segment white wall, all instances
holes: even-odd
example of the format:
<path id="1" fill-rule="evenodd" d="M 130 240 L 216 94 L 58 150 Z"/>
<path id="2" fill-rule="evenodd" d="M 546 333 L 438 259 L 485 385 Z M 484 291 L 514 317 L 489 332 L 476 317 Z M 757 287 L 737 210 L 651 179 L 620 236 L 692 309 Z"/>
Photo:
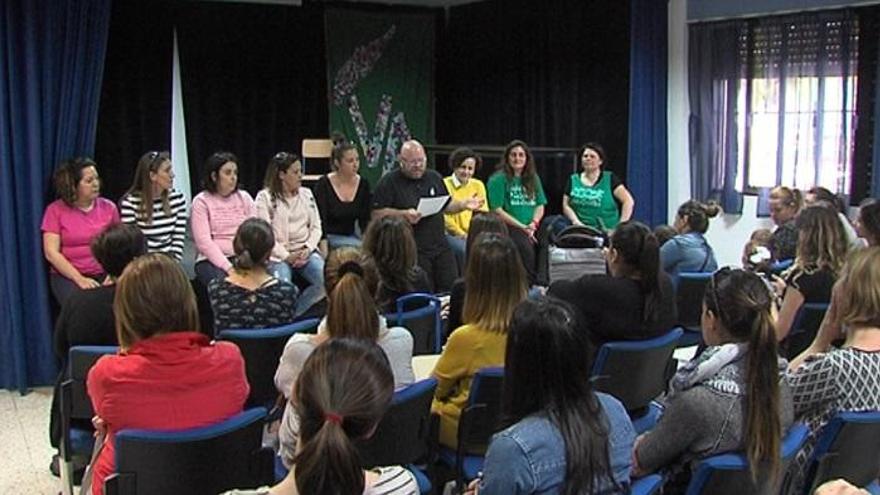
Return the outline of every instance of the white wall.
<path id="1" fill-rule="evenodd" d="M 691 198 L 688 132 L 688 124 L 689 112 L 687 78 L 687 0 L 669 0 L 668 110 L 668 198 L 669 202 L 668 215 L 668 223 L 672 223 L 679 205 Z M 742 215 L 724 215 L 711 221 L 707 239 L 713 248 L 720 266 L 731 265 L 739 265 L 743 246 L 753 231 L 759 228 L 772 228 L 772 222 L 768 219 L 756 218 L 757 196 L 745 196 Z"/>

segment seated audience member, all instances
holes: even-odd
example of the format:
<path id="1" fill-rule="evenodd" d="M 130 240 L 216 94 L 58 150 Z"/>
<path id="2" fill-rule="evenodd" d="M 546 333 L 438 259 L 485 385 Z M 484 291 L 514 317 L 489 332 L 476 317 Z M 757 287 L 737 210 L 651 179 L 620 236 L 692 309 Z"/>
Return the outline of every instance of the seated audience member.
<path id="1" fill-rule="evenodd" d="M 482 158 L 469 148 L 458 148 L 451 153 L 448 163 L 453 174 L 443 180 L 452 199 L 457 200 L 466 200 L 472 198 L 481 199 L 483 203 L 478 211 L 488 211 L 486 188 L 482 181 L 473 176 L 482 164 Z M 444 215 L 447 239 L 456 257 L 460 273 L 463 272 L 465 261 L 465 245 L 474 211 L 465 209 L 457 213 L 448 213 Z"/>
<path id="2" fill-rule="evenodd" d="M 322 320 L 315 335 L 300 333 L 294 334 L 286 344 L 275 374 L 275 386 L 286 398 L 290 398 L 292 388 L 308 357 L 327 340 L 340 338 L 357 339 L 378 343 L 388 357 L 394 377 L 394 384 L 397 389 L 415 381 L 412 365 L 413 337 L 405 328 L 397 326 L 389 328 L 384 317 L 379 314 L 373 296 L 379 283 L 379 276 L 373 259 L 358 248 L 343 247 L 331 252 L 325 267 L 325 282 L 328 295 L 328 309 L 326 317 Z M 279 433 L 281 459 L 288 468 L 293 462 L 298 436 L 298 424 L 293 405 L 287 404 Z"/>
<path id="3" fill-rule="evenodd" d="M 116 281 L 130 261 L 146 253 L 145 236 L 134 226 L 119 224 L 112 224 L 92 240 L 91 247 L 92 254 L 101 266 L 107 277 L 101 287 L 92 290 L 76 291 L 66 300 L 56 321 L 54 333 L 54 343 L 55 353 L 62 365 L 58 377 L 52 401 L 50 417 L 50 440 L 53 447 L 58 447 L 61 436 L 59 387 L 67 377 L 67 365 L 68 351 L 72 346 L 83 345 L 117 345 L 113 305 Z"/>
<path id="4" fill-rule="evenodd" d="M 114 306 L 120 355 L 100 357 L 88 374 L 87 389 L 96 417 L 92 420 L 99 432 L 106 432 L 103 447 L 93 466 L 92 494 L 103 494 L 104 479 L 115 470 L 115 433 L 130 428 L 163 430 L 202 427 L 222 421 L 240 412 L 249 392 L 242 355 L 234 344 L 211 341 L 200 332 L 195 297 L 190 284 L 181 267 L 169 257 L 159 254 L 148 254 L 135 259 L 125 269 L 118 282 Z"/>
<path id="5" fill-rule="evenodd" d="M 276 327 L 290 323 L 294 320 L 297 297 L 297 289 L 291 283 L 272 276 L 267 270 L 269 257 L 275 243 L 272 227 L 263 219 L 251 218 L 244 221 L 237 230 L 233 243 L 235 254 L 233 268 L 226 277 L 214 279 L 209 283 L 208 293 L 214 316 L 214 329 L 218 334 L 221 330 L 241 328 L 259 328 Z"/>
<path id="6" fill-rule="evenodd" d="M 325 296 L 323 279 L 324 259 L 317 249 L 322 237 L 322 226 L 315 200 L 310 189 L 302 187 L 302 164 L 298 156 L 291 152 L 278 152 L 270 161 L 267 168 L 263 189 L 256 195 L 256 216 L 271 224 L 275 239 L 271 254 L 269 270 L 277 279 L 292 283 L 294 272 L 300 275 L 308 285 L 302 292 L 296 302 L 296 316 L 301 315 Z"/>
<path id="7" fill-rule="evenodd" d="M 99 196 L 100 182 L 95 162 L 88 158 L 78 158 L 62 162 L 53 174 L 53 182 L 58 199 L 47 206 L 44 213 L 41 226 L 44 256 L 50 265 L 50 289 L 57 302 L 62 305 L 69 296 L 78 289 L 93 289 L 99 287 L 105 278 L 105 273 L 90 252 L 90 242 L 108 226 L 120 222 L 119 212 L 112 202 Z"/>
<path id="8" fill-rule="evenodd" d="M 804 205 L 807 207 L 817 205 L 823 205 L 832 209 L 836 213 L 847 238 L 848 243 L 851 248 L 858 248 L 862 247 L 858 234 L 846 215 L 846 211 L 844 203 L 841 198 L 836 195 L 826 188 L 817 186 L 808 190 L 804 196 Z"/>
<path id="9" fill-rule="evenodd" d="M 588 143 L 581 147 L 580 154 L 582 171 L 572 175 L 566 184 L 563 196 L 562 211 L 569 224 L 590 226 L 607 232 L 615 229 L 618 224 L 630 220 L 634 209 L 635 201 L 621 180 L 612 171 L 603 171 L 605 156 L 604 148 L 596 143 Z"/>
<path id="10" fill-rule="evenodd" d="M 772 190 L 769 197 L 769 204 L 770 216 L 777 228 L 773 231 L 768 246 L 771 253 L 772 260 L 778 261 L 795 258 L 798 241 L 798 228 L 795 220 L 803 206 L 803 200 L 801 192 L 797 189 L 791 189 L 780 185 Z"/>
<path id="11" fill-rule="evenodd" d="M 234 255 L 233 240 L 238 228 L 244 220 L 256 216 L 256 209 L 252 198 L 246 191 L 238 189 L 238 159 L 234 154 L 227 152 L 215 152 L 205 161 L 202 182 L 204 189 L 193 199 L 191 220 L 193 237 L 197 252 L 195 270 L 198 279 L 206 288 L 212 279 L 226 276 L 234 268 L 230 258 Z"/>
<path id="12" fill-rule="evenodd" d="M 864 240 L 867 246 L 875 246 L 880 245 L 880 202 L 875 200 L 859 208 L 859 212 L 855 224 L 858 236 Z"/>
<path id="13" fill-rule="evenodd" d="M 403 219 L 412 225 L 417 248 L 418 263 L 427 274 L 433 292 L 448 292 L 457 275 L 454 255 L 446 240 L 443 216 L 439 213 L 423 218 L 417 208 L 422 199 L 443 197 L 448 195 L 443 179 L 437 171 L 427 168 L 427 159 L 423 145 L 415 140 L 407 140 L 401 147 L 399 155 L 400 167 L 383 175 L 376 186 L 372 200 L 372 219 L 376 220 L 388 216 L 395 216 Z M 480 198 L 466 198 L 462 200 L 448 199 L 442 213 L 455 213 L 465 210 L 477 210 L 484 204 Z"/>
<path id="14" fill-rule="evenodd" d="M 471 248 L 480 234 L 486 232 L 491 232 L 506 236 L 508 235 L 508 229 L 502 220 L 494 213 L 479 214 L 474 216 L 470 224 L 466 241 L 465 250 L 466 255 L 471 252 Z M 449 311 L 447 322 L 447 331 L 450 333 L 462 325 L 462 312 L 466 294 L 465 289 L 465 281 L 464 277 L 460 277 L 454 283 L 450 294 Z M 464 266 L 466 274 L 466 263 Z"/>
<path id="15" fill-rule="evenodd" d="M 359 226 L 361 235 L 365 232 L 370 219 L 370 211 L 371 195 L 368 181 L 359 175 L 359 156 L 356 146 L 346 140 L 344 136 L 336 134 L 333 138 L 333 147 L 331 153 L 331 165 L 333 170 L 320 178 L 313 188 L 315 200 L 319 211 L 323 229 L 330 250 L 345 246 L 361 247 L 361 239 L 356 234 L 355 226 Z"/>
<path id="16" fill-rule="evenodd" d="M 778 357 L 772 315 L 773 295 L 759 276 L 748 272 L 724 268 L 714 274 L 707 286 L 704 298 L 701 328 L 707 348 L 677 372 L 670 383 L 670 393 L 663 399 L 665 411 L 655 427 L 637 439 L 633 457 L 634 477 L 664 469 L 668 470 L 667 487 L 668 493 L 677 493 L 687 485 L 693 468 L 701 459 L 723 452 L 744 451 L 752 471 L 759 480 L 780 480 L 780 443 L 793 419 L 789 389 L 779 377 L 785 362 Z"/>
<path id="17" fill-rule="evenodd" d="M 475 243 L 469 255 L 465 280 L 467 295 L 464 305 L 463 316 L 464 325 L 452 332 L 432 373 L 438 380 L 432 411 L 440 415 L 439 442 L 453 448 L 457 443 L 458 420 L 468 398 L 473 375 L 483 367 L 502 366 L 504 362 L 507 332 L 513 310 L 526 296 L 528 287 L 525 272 L 521 264 L 517 262 L 517 250 L 510 239 L 493 233 L 483 233 Z"/>
<path id="18" fill-rule="evenodd" d="M 586 275 L 574 280 L 561 280 L 554 283 L 548 288 L 548 294 L 569 302 L 581 311 L 584 318 L 585 330 L 596 347 L 606 342 L 624 340 L 640 340 L 658 336 L 668 331 L 676 324 L 677 310 L 672 286 L 668 276 L 659 269 L 659 252 L 656 238 L 647 226 L 637 221 L 620 223 L 611 236 L 609 249 L 605 252 L 610 275 Z"/>
<path id="19" fill-rule="evenodd" d="M 169 152 L 151 151 L 143 155 L 138 162 L 133 183 L 120 202 L 122 222 L 134 225 L 141 230 L 146 238 L 148 252 L 164 252 L 178 261 L 182 261 L 188 217 L 186 199 L 182 192 L 172 189 L 174 176 Z"/>
<path id="20" fill-rule="evenodd" d="M 777 277 L 776 284 L 782 297 L 782 302 L 777 321 L 777 333 L 779 341 L 785 338 L 789 332 L 799 309 L 805 303 L 829 303 L 833 285 L 844 262 L 848 251 L 848 245 L 845 235 L 835 212 L 826 207 L 814 206 L 803 209 L 796 220 L 799 236 L 794 265 L 786 274 L 784 282 Z"/>
<path id="21" fill-rule="evenodd" d="M 674 226 L 678 234 L 660 248 L 660 261 L 662 269 L 675 283 L 680 272 L 714 272 L 717 268 L 717 264 L 713 250 L 704 236 L 709 227 L 709 219 L 714 218 L 720 211 L 719 205 L 713 203 L 705 204 L 694 200 L 690 200 L 681 205 L 678 210 Z"/>
<path id="22" fill-rule="evenodd" d="M 880 411 L 880 290 L 880 247 L 874 246 L 855 252 L 844 268 L 836 300 L 828 314 L 838 324 L 846 327 L 846 340 L 841 348 L 827 348 L 818 353 L 805 358 L 799 367 L 790 369 L 787 378 L 793 395 L 795 417 L 809 426 L 810 432 L 806 445 L 798 454 L 790 469 L 794 481 L 788 494 L 803 493 L 806 470 L 821 431 L 831 417 L 840 412 Z M 878 455 L 876 451 L 863 453 L 874 458 Z"/>
<path id="23" fill-rule="evenodd" d="M 418 486 L 411 472 L 400 466 L 379 467 L 369 470 L 362 470 L 355 441 L 371 437 L 392 400 L 394 379 L 386 357 L 381 348 L 373 343 L 359 339 L 340 339 L 334 338 L 316 349 L 308 358 L 297 378 L 290 404 L 300 420 L 300 439 L 293 462 L 293 467 L 282 481 L 273 487 L 264 487 L 254 490 L 234 490 L 224 495 L 361 494 L 368 495 L 410 495 L 418 493 Z"/>
<path id="24" fill-rule="evenodd" d="M 538 228 L 543 217 L 547 201 L 540 178 L 537 173 L 534 157 L 525 143 L 519 140 L 513 140 L 506 146 L 499 169 L 489 179 L 487 183 L 489 209 L 495 213 L 507 224 L 510 237 L 516 245 L 528 277 L 529 285 L 537 283 L 536 249 Z"/>
<path id="25" fill-rule="evenodd" d="M 741 261 L 743 269 L 751 271 L 768 271 L 772 256 L 769 249 L 770 240 L 772 236 L 772 232 L 768 229 L 761 228 L 754 231 L 751 235 L 743 250 Z"/>
<path id="26" fill-rule="evenodd" d="M 380 276 L 376 299 L 381 313 L 396 312 L 396 300 L 401 296 L 415 292 L 432 292 L 427 273 L 417 263 L 417 245 L 412 233 L 412 227 L 400 217 L 386 216 L 371 222 L 364 237 L 363 248 L 375 261 Z"/>
<path id="27" fill-rule="evenodd" d="M 514 312 L 508 333 L 502 405 L 505 429 L 494 435 L 487 452 L 478 492 L 483 495 L 563 493 L 589 494 L 600 493 L 625 493 L 630 481 L 631 456 L 635 433 L 624 406 L 612 396 L 594 391 L 590 379 L 592 360 L 588 359 L 590 343 L 579 326 L 576 310 L 565 302 L 548 298 L 523 301 Z"/>
<path id="28" fill-rule="evenodd" d="M 653 232 L 658 241 L 658 246 L 662 248 L 666 243 L 678 234 L 678 233 L 674 227 L 665 224 L 661 224 L 654 228 Z"/>

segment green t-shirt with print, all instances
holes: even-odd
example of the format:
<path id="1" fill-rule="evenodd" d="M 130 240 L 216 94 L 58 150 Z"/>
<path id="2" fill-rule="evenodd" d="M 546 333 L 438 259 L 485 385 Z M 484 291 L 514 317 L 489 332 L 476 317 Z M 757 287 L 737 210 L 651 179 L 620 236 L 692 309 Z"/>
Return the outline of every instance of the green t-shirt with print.
<path id="1" fill-rule="evenodd" d="M 545 205 L 547 201 L 540 179 L 536 175 L 536 185 L 534 197 L 529 197 L 522 185 L 521 177 L 514 177 L 508 182 L 506 175 L 502 172 L 497 172 L 489 178 L 487 185 L 487 191 L 490 210 L 501 208 L 524 225 L 531 223 L 536 207 Z"/>

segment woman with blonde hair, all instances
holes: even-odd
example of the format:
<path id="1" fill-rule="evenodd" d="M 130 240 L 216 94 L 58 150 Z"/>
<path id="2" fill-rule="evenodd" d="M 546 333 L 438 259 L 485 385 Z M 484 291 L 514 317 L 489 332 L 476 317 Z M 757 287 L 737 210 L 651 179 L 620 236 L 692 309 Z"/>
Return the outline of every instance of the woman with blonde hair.
<path id="1" fill-rule="evenodd" d="M 802 493 L 806 468 L 811 457 L 819 434 L 829 419 L 839 412 L 880 410 L 880 247 L 874 246 L 855 252 L 843 270 L 842 278 L 835 290 L 835 301 L 826 318 L 834 320 L 845 329 L 846 339 L 841 349 L 831 348 L 805 358 L 797 368 L 792 368 L 787 377 L 792 390 L 796 418 L 809 426 L 810 432 L 806 445 L 798 454 L 790 469 L 795 480 L 789 493 Z"/>
<path id="2" fill-rule="evenodd" d="M 509 238 L 493 233 L 485 233 L 480 235 L 469 254 L 465 279 L 466 297 L 463 310 L 463 325 L 451 334 L 433 372 L 438 381 L 432 410 L 440 416 L 440 443 L 453 448 L 457 443 L 458 420 L 468 397 L 473 377 L 480 368 L 503 365 L 507 336 L 507 331 L 514 309 L 527 296 L 528 284 L 525 271 L 519 262 L 516 247 Z"/>
<path id="3" fill-rule="evenodd" d="M 331 339 L 344 338 L 363 340 L 378 344 L 385 352 L 391 365 L 395 387 L 400 388 L 415 381 L 412 364 L 413 337 L 404 327 L 389 327 L 384 317 L 380 315 L 373 296 L 379 283 L 379 275 L 372 257 L 357 248 L 342 247 L 331 252 L 326 264 L 324 277 L 328 300 L 327 314 L 318 327 L 315 335 L 300 333 L 294 334 L 286 344 L 275 374 L 275 386 L 285 397 L 290 398 L 293 385 L 308 357 L 324 343 Z M 281 458 L 286 466 L 292 465 L 299 434 L 298 421 L 293 407 L 289 403 L 285 410 L 279 435 Z"/>
<path id="4" fill-rule="evenodd" d="M 227 419 L 241 411 L 249 391 L 242 356 L 234 343 L 213 342 L 199 332 L 199 320 L 195 297 L 190 283 L 181 267 L 168 256 L 154 253 L 138 257 L 126 267 L 118 282 L 113 307 L 120 350 L 119 355 L 101 357 L 88 373 L 87 388 L 96 416 L 93 422 L 98 430 L 106 432 L 106 438 L 94 465 L 92 494 L 101 495 L 105 478 L 115 470 L 115 433 L 124 429 L 181 429 L 205 426 Z"/>

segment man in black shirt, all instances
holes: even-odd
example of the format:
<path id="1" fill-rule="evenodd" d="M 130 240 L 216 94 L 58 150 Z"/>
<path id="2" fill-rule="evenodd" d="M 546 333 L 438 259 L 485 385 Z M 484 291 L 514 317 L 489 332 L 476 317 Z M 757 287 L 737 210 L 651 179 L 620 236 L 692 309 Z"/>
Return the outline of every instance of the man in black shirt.
<path id="1" fill-rule="evenodd" d="M 418 265 L 427 272 L 435 292 L 448 292 L 458 275 L 456 261 L 445 237 L 445 227 L 442 212 L 423 218 L 416 208 L 421 198 L 444 196 L 448 194 L 441 175 L 433 169 L 428 169 L 425 151 L 421 143 L 415 140 L 410 140 L 403 143 L 399 155 L 399 168 L 386 173 L 379 181 L 373 194 L 372 215 L 374 219 L 389 215 L 400 216 L 413 225 L 414 234 L 418 250 Z M 482 200 L 475 198 L 458 201 L 447 201 L 444 212 L 449 213 L 456 213 L 465 209 L 476 210 L 482 206 Z"/>

